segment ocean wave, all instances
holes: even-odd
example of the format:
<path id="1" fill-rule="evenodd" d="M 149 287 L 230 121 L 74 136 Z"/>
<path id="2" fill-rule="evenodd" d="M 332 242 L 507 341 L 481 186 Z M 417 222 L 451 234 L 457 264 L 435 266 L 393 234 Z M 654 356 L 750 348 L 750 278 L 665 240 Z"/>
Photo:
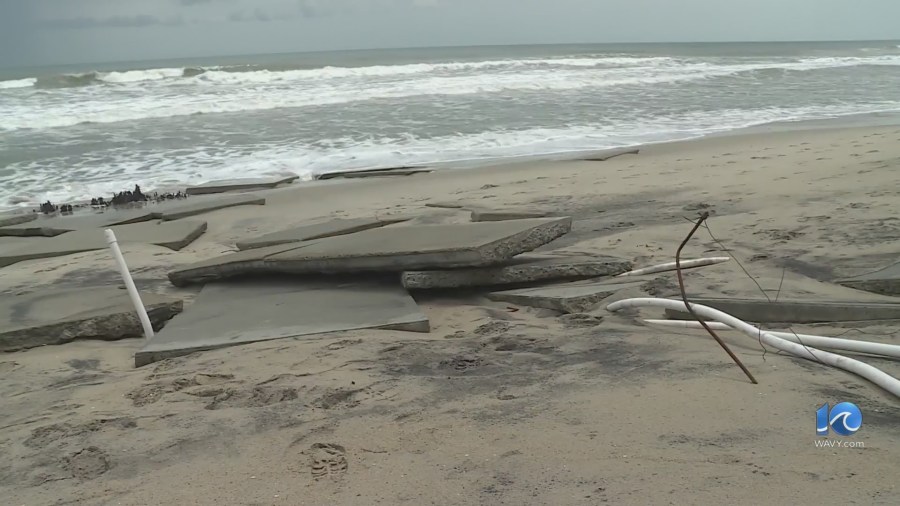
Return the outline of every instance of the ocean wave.
<path id="1" fill-rule="evenodd" d="M 67 74 L 28 79 L 29 83 L 25 85 L 6 84 L 27 80 L 0 81 L 0 89 L 34 85 L 40 88 L 56 88 L 79 87 L 95 84 L 128 84 L 198 78 L 195 82 L 239 84 L 244 83 L 249 84 L 304 79 L 336 79 L 352 77 L 398 76 L 439 72 L 477 70 L 496 68 L 561 67 L 611 67 L 637 65 L 647 65 L 672 61 L 670 57 L 607 57 L 501 60 L 471 62 L 427 63 L 396 65 L 381 65 L 357 67 L 327 67 L 294 69 L 280 66 L 271 69 L 264 66 L 251 65 L 169 68 L 104 72 L 93 71 L 76 74 Z"/>
<path id="2" fill-rule="evenodd" d="M 124 83 L 131 83 L 162 80 L 181 77 L 185 77 L 185 73 L 189 70 L 194 71 L 197 69 L 173 68 L 158 68 L 160 69 L 138 70 L 119 72 L 97 73 L 96 76 L 97 80 L 102 82 L 119 84 Z"/>
<path id="3" fill-rule="evenodd" d="M 175 69 L 100 74 L 94 73 L 65 76 L 70 82 L 83 84 L 92 80 L 103 80 L 111 86 L 108 92 L 100 93 L 72 90 L 66 93 L 8 102 L 4 116 L 0 116 L 0 131 L 60 128 L 86 123 L 109 123 L 208 114 L 262 111 L 283 108 L 317 107 L 365 101 L 407 99 L 415 97 L 427 97 L 536 92 L 562 92 L 622 87 L 640 87 L 727 78 L 733 76 L 760 78 L 779 72 L 799 72 L 862 65 L 900 65 L 900 55 L 865 58 L 849 57 L 828 57 L 797 59 L 776 62 L 747 60 L 737 63 L 720 63 L 708 61 L 686 63 L 670 58 L 653 59 L 645 66 L 634 66 L 634 61 L 618 58 L 603 68 L 570 64 L 597 59 L 561 59 L 569 66 L 548 68 L 540 64 L 524 68 L 490 67 L 498 62 L 475 62 L 467 65 L 484 65 L 479 72 L 450 73 L 422 72 L 424 68 L 434 69 L 434 64 L 417 64 L 400 66 L 409 71 L 419 69 L 420 74 L 398 78 L 396 73 L 377 77 L 378 73 L 398 70 L 388 66 L 366 67 L 356 70 L 370 73 L 365 79 L 325 79 L 325 69 L 285 71 L 252 70 L 230 72 L 219 67 Z M 171 88 L 131 87 L 149 82 L 205 82 L 205 86 L 193 87 L 173 93 Z M 176 77 L 187 73 L 194 75 L 188 79 Z"/>
<path id="4" fill-rule="evenodd" d="M 467 72 L 478 73 L 489 71 L 496 73 L 509 73 L 533 70 L 574 69 L 590 70 L 625 69 L 669 69 L 674 72 L 703 68 L 721 68 L 724 72 L 735 71 L 778 69 L 803 71 L 835 67 L 845 67 L 871 65 L 882 66 L 900 66 L 900 55 L 883 55 L 860 57 L 822 57 L 791 60 L 772 60 L 742 64 L 738 62 L 720 64 L 698 60 L 662 57 L 606 56 L 591 56 L 497 60 L 463 62 L 423 63 L 350 67 L 327 67 L 297 69 L 251 65 L 169 68 L 104 72 L 91 72 L 22 79 L 0 82 L 0 89 L 22 88 L 33 86 L 39 88 L 74 88 L 93 85 L 169 85 L 173 84 L 220 85 L 261 85 L 291 82 L 310 82 L 349 79 L 387 78 L 407 76 L 455 75 Z"/>
<path id="5" fill-rule="evenodd" d="M 32 87 L 37 82 L 37 78 L 23 78 L 25 79 L 8 80 L 4 81 L 0 81 L 0 89 L 11 89 Z"/>

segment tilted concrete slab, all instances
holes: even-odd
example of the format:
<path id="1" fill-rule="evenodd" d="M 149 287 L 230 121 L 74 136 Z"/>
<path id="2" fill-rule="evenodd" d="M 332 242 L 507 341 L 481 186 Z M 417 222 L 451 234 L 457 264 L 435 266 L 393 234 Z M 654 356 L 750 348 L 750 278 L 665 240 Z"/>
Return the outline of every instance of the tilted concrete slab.
<path id="1" fill-rule="evenodd" d="M 720 310 L 744 321 L 762 323 L 820 323 L 849 321 L 900 320 L 900 300 L 896 303 L 847 302 L 835 301 L 797 301 L 781 300 L 774 302 L 762 300 L 715 298 L 688 296 L 690 302 L 707 306 Z M 694 319 L 689 313 L 666 310 L 666 316 L 671 319 Z"/>
<path id="2" fill-rule="evenodd" d="M 5 294 L 0 295 L 0 352 L 17 351 L 47 345 L 63 344 L 78 339 L 114 340 L 143 336 L 143 329 L 126 290 L 115 287 L 85 287 L 65 290 L 49 289 L 19 295 Z M 182 310 L 182 300 L 143 292 L 141 297 L 154 329 L 159 329 L 167 321 Z"/>
<path id="3" fill-rule="evenodd" d="M 407 176 L 432 172 L 432 169 L 421 167 L 393 167 L 391 168 L 386 168 L 344 171 L 327 172 L 316 175 L 314 179 L 321 180 L 325 180 L 342 178 L 346 179 L 355 178 L 392 177 Z"/>
<path id="4" fill-rule="evenodd" d="M 319 223 L 305 225 L 264 235 L 256 238 L 238 242 L 236 245 L 240 251 L 257 248 L 304 241 L 349 234 L 402 222 L 408 218 L 396 219 L 356 218 L 354 219 L 337 219 Z"/>
<path id="5" fill-rule="evenodd" d="M 382 272 L 494 265 L 550 242 L 571 230 L 572 219 L 562 218 L 506 221 L 500 222 L 390 227 L 372 229 L 352 234 L 304 242 L 248 250 L 185 266 L 169 273 L 169 280 L 178 287 L 257 272 L 274 272 L 304 274 L 378 271 Z"/>
<path id="6" fill-rule="evenodd" d="M 895 296 L 900 296 L 900 262 L 899 262 L 876 271 L 853 277 L 834 281 L 836 283 L 846 287 L 857 289 L 884 295 Z"/>
<path id="7" fill-rule="evenodd" d="M 597 282 L 580 282 L 552 285 L 516 290 L 501 291 L 487 294 L 487 298 L 491 300 L 538 308 L 550 309 L 566 313 L 580 313 L 588 311 L 595 307 L 601 301 L 622 290 L 642 287 L 647 281 L 624 281 L 620 282 L 606 281 Z"/>
<path id="8" fill-rule="evenodd" d="M 93 229 L 72 232 L 55 237 L 38 240 L 20 248 L 8 250 L 0 253 L 0 267 L 11 265 L 22 261 L 61 256 L 108 248 L 103 229 Z M 114 232 L 119 243 L 140 243 L 158 245 L 177 251 L 188 245 L 205 232 L 207 227 L 206 221 L 183 220 L 175 222 L 161 222 L 155 221 L 110 227 Z"/>
<path id="9" fill-rule="evenodd" d="M 299 178 L 298 174 L 297 175 L 278 176 L 259 178 L 247 178 L 211 181 L 199 185 L 188 187 L 185 192 L 189 195 L 199 195 L 258 189 L 271 189 L 283 185 L 291 183 Z"/>
<path id="10" fill-rule="evenodd" d="M 558 255 L 523 254 L 497 266 L 463 269 L 420 271 L 410 271 L 402 273 L 402 283 L 406 288 L 418 290 L 460 288 L 464 287 L 513 285 L 537 282 L 594 278 L 612 276 L 631 270 L 633 264 L 626 260 L 608 256 Z"/>
<path id="11" fill-rule="evenodd" d="M 61 215 L 48 217 L 40 216 L 35 219 L 13 225 L 0 227 L 0 236 L 32 236 L 55 237 L 69 232 L 105 228 L 112 226 L 143 222 L 153 219 L 154 215 L 152 211 L 146 207 L 126 209 L 108 209 L 102 212 L 81 212 L 68 216 Z"/>
<path id="12" fill-rule="evenodd" d="M 387 329 L 429 333 L 430 327 L 428 320 L 405 290 L 395 283 L 361 281 L 357 282 L 307 281 L 280 278 L 276 280 L 250 280 L 206 285 L 193 303 L 185 312 L 174 319 L 135 355 L 135 366 L 139 367 L 160 360 L 201 351 L 270 340 L 363 329 Z"/>
<path id="13" fill-rule="evenodd" d="M 181 219 L 226 208 L 248 205 L 265 205 L 266 199 L 254 194 L 241 194 L 225 196 L 202 196 L 189 198 L 185 201 L 175 201 L 162 203 L 154 207 L 154 217 L 162 220 L 169 221 Z"/>
<path id="14" fill-rule="evenodd" d="M 505 210 L 471 209 L 470 221 L 475 222 L 505 221 L 510 220 L 529 219 L 540 218 L 549 216 L 548 212 L 533 210 L 517 210 L 515 209 Z"/>
<path id="15" fill-rule="evenodd" d="M 0 213 L 0 227 L 7 227 L 29 222 L 38 218 L 37 213 L 29 212 L 28 213 L 22 212 L 10 212 L 6 213 Z"/>
<path id="16" fill-rule="evenodd" d="M 426 207 L 448 209 L 462 209 L 466 207 L 464 204 L 456 202 L 429 202 L 424 204 Z"/>
<path id="17" fill-rule="evenodd" d="M 600 152 L 596 154 L 589 155 L 578 159 L 585 161 L 605 161 L 619 156 L 628 155 L 634 155 L 639 154 L 640 150 L 635 148 L 617 148 Z"/>

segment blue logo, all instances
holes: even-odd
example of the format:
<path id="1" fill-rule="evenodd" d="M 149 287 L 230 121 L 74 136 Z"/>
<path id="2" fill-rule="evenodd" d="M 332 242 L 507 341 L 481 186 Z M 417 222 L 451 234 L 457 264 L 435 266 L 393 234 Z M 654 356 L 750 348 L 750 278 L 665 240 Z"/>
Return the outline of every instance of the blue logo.
<path id="1" fill-rule="evenodd" d="M 862 422 L 862 414 L 859 408 L 855 404 L 847 402 L 841 402 L 829 410 L 829 406 L 827 403 L 816 410 L 816 432 L 818 436 L 827 436 L 829 432 L 829 428 L 835 433 L 842 436 L 850 436 L 854 434 L 861 428 Z"/>

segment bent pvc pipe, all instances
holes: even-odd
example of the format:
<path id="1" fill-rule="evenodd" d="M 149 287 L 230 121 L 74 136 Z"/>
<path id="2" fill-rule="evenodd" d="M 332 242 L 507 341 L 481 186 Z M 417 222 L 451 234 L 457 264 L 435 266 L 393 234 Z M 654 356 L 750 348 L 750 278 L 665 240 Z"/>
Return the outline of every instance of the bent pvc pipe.
<path id="1" fill-rule="evenodd" d="M 900 380 L 893 377 L 874 367 L 854 359 L 794 343 L 778 337 L 740 320 L 728 314 L 706 306 L 691 303 L 690 307 L 697 315 L 723 323 L 742 332 L 755 339 L 759 339 L 764 344 L 799 357 L 821 362 L 825 364 L 851 372 L 869 380 L 900 399 Z M 626 308 L 648 306 L 687 312 L 687 306 L 683 301 L 653 298 L 634 298 L 615 302 L 606 307 L 611 312 Z"/>
<path id="2" fill-rule="evenodd" d="M 677 262 L 669 262 L 623 273 L 615 277 L 624 277 L 637 276 L 662 272 L 672 271 L 677 269 Z M 681 268 L 686 269 L 713 265 L 729 261 L 731 257 L 710 257 L 706 258 L 686 260 L 680 262 Z"/>
<path id="3" fill-rule="evenodd" d="M 106 239 L 120 272 L 131 300 L 139 317 L 146 339 L 150 339 L 155 335 L 148 315 L 129 271 L 117 242 L 114 232 L 110 229 L 106 229 L 105 232 Z"/>
<path id="4" fill-rule="evenodd" d="M 823 348 L 884 356 L 885 357 L 900 358 L 900 346 L 859 340 L 853 340 L 806 334 L 796 334 L 788 332 L 766 331 L 775 336 L 796 343 L 819 348 Z M 655 325 L 693 329 L 703 329 L 702 325 L 696 321 L 662 320 L 643 320 L 647 323 Z M 721 322 L 708 322 L 707 324 L 714 330 L 737 330 Z"/>

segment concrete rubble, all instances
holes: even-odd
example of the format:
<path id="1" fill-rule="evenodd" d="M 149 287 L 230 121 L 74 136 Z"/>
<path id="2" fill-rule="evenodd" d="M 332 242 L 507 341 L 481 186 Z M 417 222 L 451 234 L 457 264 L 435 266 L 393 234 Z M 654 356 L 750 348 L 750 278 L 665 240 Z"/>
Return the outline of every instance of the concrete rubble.
<path id="1" fill-rule="evenodd" d="M 252 239 L 237 242 L 236 245 L 239 250 L 246 250 L 312 240 L 354 233 L 407 221 L 405 218 L 400 219 L 356 218 L 354 219 L 336 219 L 328 221 L 300 226 L 268 234 Z"/>
<path id="2" fill-rule="evenodd" d="M 287 175 L 259 178 L 244 178 L 238 179 L 210 181 L 199 185 L 189 187 L 184 191 L 188 195 L 200 195 L 221 193 L 237 191 L 272 189 L 289 184 L 300 178 L 298 175 Z"/>
<path id="3" fill-rule="evenodd" d="M 886 303 L 837 301 L 802 301 L 780 300 L 776 301 L 724 298 L 715 298 L 690 296 L 688 300 L 692 303 L 703 305 L 722 311 L 747 322 L 766 323 L 818 323 L 883 320 L 900 320 L 900 300 Z M 689 313 L 666 310 L 666 315 L 669 319 L 690 320 L 694 319 Z"/>
<path id="4" fill-rule="evenodd" d="M 34 220 L 38 218 L 38 214 L 33 212 L 26 213 L 22 212 L 17 213 L 11 212 L 6 212 L 4 213 L 0 213 L 0 228 L 18 225 Z"/>
<path id="5" fill-rule="evenodd" d="M 71 232 L 54 237 L 29 242 L 20 247 L 0 250 L 0 268 L 23 261 L 61 256 L 108 248 L 103 229 L 97 228 Z M 172 222 L 163 222 L 153 221 L 109 227 L 115 234 L 119 243 L 140 243 L 157 245 L 177 251 L 183 248 L 195 240 L 206 231 L 207 225 L 204 221 L 181 220 Z"/>
<path id="6" fill-rule="evenodd" d="M 185 201 L 161 203 L 154 210 L 153 217 L 167 221 L 177 220 L 231 207 L 250 205 L 265 205 L 266 199 L 254 194 L 239 194 L 230 196 L 194 197 Z"/>
<path id="7" fill-rule="evenodd" d="M 67 290 L 57 289 L 18 294 L 0 294 L 0 352 L 10 352 L 48 345 L 59 345 L 78 339 L 114 340 L 143 336 L 143 330 L 133 306 L 125 290 L 114 287 L 87 287 Z M 144 292 L 141 296 L 154 329 L 161 328 L 165 322 L 182 311 L 182 301 L 176 298 L 166 297 Z"/>
<path id="8" fill-rule="evenodd" d="M 399 272 L 407 270 L 484 266 L 495 264 L 544 245 L 571 231 L 571 218 L 554 218 L 469 224 L 408 226 L 376 228 L 352 234 L 316 240 L 248 250 L 185 266 L 170 272 L 168 277 L 175 286 L 183 286 L 257 273 L 274 272 L 296 274 L 367 272 Z"/>
<path id="9" fill-rule="evenodd" d="M 106 210 L 102 212 L 82 214 L 70 216 L 61 215 L 48 217 L 38 216 L 34 219 L 0 227 L 0 236 L 28 237 L 32 236 L 53 237 L 67 233 L 76 231 L 96 229 L 141 222 L 153 219 L 154 214 L 149 207 L 143 207 L 138 209 Z"/>
<path id="10" fill-rule="evenodd" d="M 472 287 L 485 287 L 526 284 L 544 281 L 572 280 L 613 276 L 632 269 L 632 263 L 623 259 L 608 256 L 523 254 L 500 264 L 484 267 L 421 271 L 407 271 L 402 274 L 402 283 L 407 289 L 416 290 L 442 289 Z"/>
<path id="11" fill-rule="evenodd" d="M 900 296 L 900 262 L 898 262 L 878 270 L 853 277 L 837 280 L 836 283 L 843 286 L 889 296 Z"/>
<path id="12" fill-rule="evenodd" d="M 673 293 L 669 281 L 673 273 L 651 276 L 619 277 L 634 268 L 629 260 L 598 254 L 535 251 L 571 231 L 573 219 L 527 209 L 483 209 L 450 203 L 430 203 L 434 207 L 470 210 L 472 223 L 416 224 L 418 219 L 364 217 L 317 221 L 237 241 L 238 251 L 173 269 L 167 276 L 174 286 L 203 285 L 194 302 L 183 312 L 180 300 L 143 293 L 144 302 L 159 333 L 134 355 L 138 367 L 157 361 L 202 351 L 276 339 L 297 338 L 359 329 L 429 332 L 432 325 L 411 295 L 430 290 L 478 290 L 491 302 L 578 314 L 596 310 L 600 303 L 635 293 Z M 107 248 L 102 228 L 112 227 L 121 243 L 140 242 L 179 250 L 205 232 L 207 223 L 182 218 L 232 206 L 265 204 L 265 199 L 248 192 L 223 196 L 195 197 L 186 202 L 166 202 L 159 206 L 78 217 L 35 218 L 29 223 L 6 224 L 3 229 L 28 230 L 33 237 L 0 237 L 0 265 Z M 143 333 L 125 292 L 115 287 L 0 296 L 0 315 L 7 324 L 0 332 L 0 351 L 12 351 L 84 338 L 115 339 L 138 336 Z M 820 301 L 765 301 L 692 296 L 691 302 L 708 305 L 747 321 L 793 323 L 900 320 L 900 302 L 870 293 L 854 302 Z M 838 281 L 839 285 L 896 295 L 900 263 L 873 273 Z M 207 183 L 200 192 L 243 190 L 253 184 L 284 184 L 272 180 Z M 667 311 L 669 318 L 688 319 L 689 314 Z M 382 169 L 378 173 L 408 169 Z"/>
<path id="13" fill-rule="evenodd" d="M 281 277 L 275 280 L 252 280 L 206 285 L 188 311 L 174 319 L 135 355 L 135 366 L 139 367 L 157 361 L 200 351 L 270 340 L 352 330 L 371 329 L 430 332 L 429 321 L 409 295 L 396 283 L 372 281 L 324 281 L 292 280 Z"/>
<path id="14" fill-rule="evenodd" d="M 315 176 L 315 180 L 346 179 L 389 177 L 399 177 L 430 173 L 432 169 L 421 167 L 393 167 L 389 168 L 369 169 L 347 171 L 325 172 Z"/>
<path id="15" fill-rule="evenodd" d="M 525 209 L 521 210 L 512 209 L 506 210 L 472 209 L 470 216 L 470 221 L 475 222 L 505 221 L 509 220 L 528 219 L 547 217 L 549 213 L 542 211 Z"/>
<path id="16" fill-rule="evenodd" d="M 605 161 L 619 156 L 628 155 L 637 155 L 641 151 L 637 148 L 617 148 L 603 151 L 598 153 L 579 158 L 579 160 L 586 161 Z"/>
<path id="17" fill-rule="evenodd" d="M 598 303 L 620 291 L 640 288 L 647 281 L 618 281 L 605 280 L 593 282 L 577 282 L 488 293 L 486 297 L 490 300 L 537 308 L 549 309 L 565 313 L 583 313 L 595 308 Z"/>

